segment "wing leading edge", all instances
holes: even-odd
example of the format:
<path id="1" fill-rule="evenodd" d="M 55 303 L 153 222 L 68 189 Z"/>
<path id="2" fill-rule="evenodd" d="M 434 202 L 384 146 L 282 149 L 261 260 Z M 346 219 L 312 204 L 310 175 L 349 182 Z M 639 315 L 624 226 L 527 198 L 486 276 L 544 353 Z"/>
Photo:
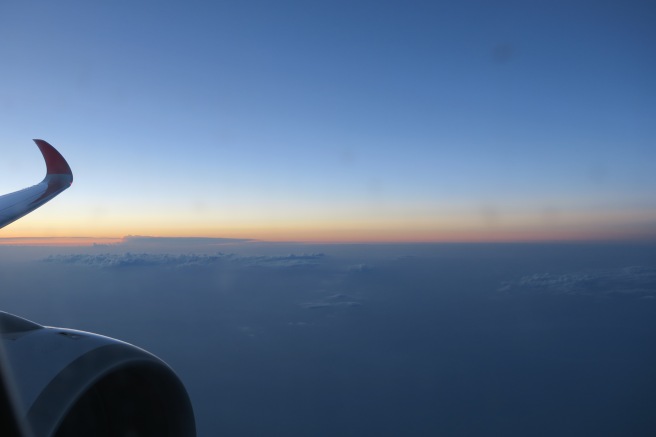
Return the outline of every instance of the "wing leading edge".
<path id="1" fill-rule="evenodd" d="M 47 202 L 72 185 L 73 177 L 72 172 L 68 164 L 61 154 L 51 145 L 44 140 L 36 139 L 34 141 L 39 148 L 45 161 L 47 169 L 46 175 L 42 181 L 36 185 L 19 191 L 0 196 L 0 228 L 1 228 L 24 216 Z"/>

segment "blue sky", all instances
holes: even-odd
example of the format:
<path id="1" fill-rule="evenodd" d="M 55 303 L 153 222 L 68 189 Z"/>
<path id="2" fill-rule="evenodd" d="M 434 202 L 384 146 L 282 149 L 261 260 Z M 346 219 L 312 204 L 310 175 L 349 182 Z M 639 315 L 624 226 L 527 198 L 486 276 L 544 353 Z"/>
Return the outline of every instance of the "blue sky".
<path id="1" fill-rule="evenodd" d="M 0 186 L 6 192 L 37 182 L 44 168 L 30 138 L 46 138 L 68 158 L 77 180 L 61 198 L 4 230 L 6 236 L 82 236 L 115 237 L 129 234 L 219 236 L 286 240 L 357 241 L 442 241 L 619 238 L 652 238 L 656 233 L 655 171 L 656 57 L 653 52 L 655 8 L 647 2 L 362 2 L 68 2 L 14 2 L 0 5 L 0 115 L 4 121 Z"/>

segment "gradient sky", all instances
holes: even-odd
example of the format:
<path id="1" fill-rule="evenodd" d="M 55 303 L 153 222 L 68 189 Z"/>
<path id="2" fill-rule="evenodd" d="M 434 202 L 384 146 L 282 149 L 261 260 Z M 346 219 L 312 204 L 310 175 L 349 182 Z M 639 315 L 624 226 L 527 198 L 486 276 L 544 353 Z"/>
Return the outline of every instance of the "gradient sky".
<path id="1" fill-rule="evenodd" d="M 310 241 L 495 241 L 592 239 L 654 239 L 656 235 L 656 51 L 656 7 L 649 1 L 523 1 L 489 2 L 298 1 L 144 2 L 25 1 L 0 4 L 0 147 L 0 192 L 9 192 L 38 182 L 45 169 L 32 138 L 44 138 L 60 150 L 76 174 L 73 187 L 48 205 L 2 230 L 2 237 L 120 237 L 124 235 L 203 236 Z"/>

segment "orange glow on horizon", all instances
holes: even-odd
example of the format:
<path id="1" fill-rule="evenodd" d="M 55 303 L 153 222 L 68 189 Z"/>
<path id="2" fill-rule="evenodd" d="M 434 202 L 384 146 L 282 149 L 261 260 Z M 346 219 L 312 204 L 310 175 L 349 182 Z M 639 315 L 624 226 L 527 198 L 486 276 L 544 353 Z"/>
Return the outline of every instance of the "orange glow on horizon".
<path id="1" fill-rule="evenodd" d="M 0 246 L 91 246 L 95 244 L 114 244 L 122 242 L 124 238 L 105 238 L 83 237 L 11 237 L 7 238 L 0 238 Z"/>
<path id="2" fill-rule="evenodd" d="M 155 237 L 176 238 L 194 237 L 247 239 L 260 241 L 273 242 L 322 243 L 330 244 L 349 243 L 509 243 L 554 242 L 637 241 L 656 241 L 656 235 L 639 232 L 606 231 L 592 229 L 584 232 L 572 230 L 563 230 L 556 232 L 533 230 L 495 231 L 455 231 L 438 233 L 419 230 L 414 232 L 377 229 L 328 229 L 324 230 L 308 229 L 303 230 L 259 229 L 235 229 L 230 230 L 207 232 L 162 232 L 158 233 L 132 232 L 122 236 L 53 236 L 19 235 L 0 238 L 0 246 L 18 245 L 39 246 L 86 246 L 123 243 L 127 235 Z"/>
<path id="3" fill-rule="evenodd" d="M 248 239 L 276 242 L 330 243 L 440 243 L 586 241 L 656 241 L 656 214 L 649 211 L 570 211 L 551 216 L 517 212 L 493 217 L 445 211 L 440 214 L 412 215 L 391 214 L 372 217 L 366 216 L 324 219 L 318 218 L 292 219 L 281 217 L 273 218 L 258 216 L 258 220 L 239 217 L 171 217 L 135 216 L 118 218 L 111 223 L 94 221 L 77 217 L 41 219 L 37 216 L 14 223 L 0 230 L 0 244 L 77 245 L 105 244 L 119 242 L 127 235 L 138 235 L 162 237 L 200 237 Z"/>

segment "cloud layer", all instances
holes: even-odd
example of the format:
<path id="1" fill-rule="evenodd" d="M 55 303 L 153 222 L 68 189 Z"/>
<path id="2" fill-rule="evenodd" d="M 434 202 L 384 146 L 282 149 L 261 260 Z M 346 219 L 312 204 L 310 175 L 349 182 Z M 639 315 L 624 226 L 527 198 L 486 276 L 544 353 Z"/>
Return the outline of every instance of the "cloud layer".
<path id="1" fill-rule="evenodd" d="M 524 276 L 517 280 L 503 283 L 499 291 L 509 293 L 543 293 L 565 295 L 575 295 L 642 298 L 652 299 L 656 297 L 656 268 L 644 266 L 633 266 L 624 268 L 559 274 L 543 273 Z"/>
<path id="2" fill-rule="evenodd" d="M 203 253 L 202 246 L 173 248 L 149 243 L 96 248 L 0 248 L 3 309 L 46 325 L 86 330 L 130 342 L 161 357 L 177 371 L 191 395 L 200 435 L 376 436 L 475 435 L 645 435 L 656 426 L 656 398 L 654 333 L 656 329 L 656 247 L 525 245 L 309 245 L 246 243 L 229 247 L 235 253 Z"/>
<path id="3" fill-rule="evenodd" d="M 321 253 L 279 256 L 240 256 L 233 254 L 218 253 L 214 255 L 198 254 L 170 254 L 136 253 L 126 252 L 119 254 L 104 253 L 100 254 L 63 254 L 51 255 L 43 259 L 44 262 L 77 265 L 92 266 L 102 268 L 113 268 L 147 266 L 185 267 L 203 265 L 215 265 L 226 262 L 245 266 L 289 267 L 317 265 L 325 255 Z"/>

